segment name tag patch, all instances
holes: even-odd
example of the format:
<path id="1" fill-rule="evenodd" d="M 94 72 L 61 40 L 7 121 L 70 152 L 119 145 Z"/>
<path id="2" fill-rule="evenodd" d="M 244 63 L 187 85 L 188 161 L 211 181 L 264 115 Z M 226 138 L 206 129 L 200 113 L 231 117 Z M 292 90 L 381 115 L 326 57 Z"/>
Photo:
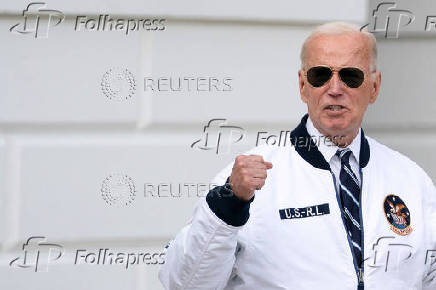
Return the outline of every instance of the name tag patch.
<path id="1" fill-rule="evenodd" d="M 310 206 L 302 208 L 291 208 L 281 209 L 279 210 L 280 218 L 283 219 L 288 219 L 303 218 L 315 216 L 319 216 L 327 214 L 330 214 L 329 204 L 325 202 L 325 204 Z"/>

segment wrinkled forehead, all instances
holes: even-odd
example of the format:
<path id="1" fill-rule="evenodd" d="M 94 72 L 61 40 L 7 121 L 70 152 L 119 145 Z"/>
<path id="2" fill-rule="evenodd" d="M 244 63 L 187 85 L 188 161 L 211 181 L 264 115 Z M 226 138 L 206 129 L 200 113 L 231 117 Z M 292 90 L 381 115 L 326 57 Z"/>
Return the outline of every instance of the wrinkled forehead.
<path id="1" fill-rule="evenodd" d="M 309 67 L 316 65 L 324 65 L 336 68 L 349 66 L 358 67 L 365 70 L 369 70 L 371 58 L 370 42 L 365 36 L 360 33 L 342 33 L 344 34 L 322 35 L 316 36 L 309 41 L 306 48 L 306 66 Z"/>

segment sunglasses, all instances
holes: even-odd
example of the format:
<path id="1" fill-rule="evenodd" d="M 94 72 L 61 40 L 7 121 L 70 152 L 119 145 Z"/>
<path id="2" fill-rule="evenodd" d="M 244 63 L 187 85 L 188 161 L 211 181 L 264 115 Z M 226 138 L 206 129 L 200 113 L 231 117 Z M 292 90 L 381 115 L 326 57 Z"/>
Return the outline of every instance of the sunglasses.
<path id="1" fill-rule="evenodd" d="M 308 82 L 314 87 L 321 87 L 331 79 L 335 70 L 333 70 L 329 67 L 325 66 L 316 66 L 309 69 L 306 74 Z M 364 72 L 358 68 L 352 67 L 344 67 L 337 71 L 342 82 L 347 86 L 351 88 L 357 88 L 361 86 L 364 80 Z"/>

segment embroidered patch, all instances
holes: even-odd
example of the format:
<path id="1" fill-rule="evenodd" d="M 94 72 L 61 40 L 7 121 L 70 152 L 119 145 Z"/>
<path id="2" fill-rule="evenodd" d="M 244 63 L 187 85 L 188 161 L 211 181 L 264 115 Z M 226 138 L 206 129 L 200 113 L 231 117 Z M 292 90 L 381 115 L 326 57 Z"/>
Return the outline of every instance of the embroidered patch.
<path id="1" fill-rule="evenodd" d="M 402 199 L 399 197 L 393 194 L 386 196 L 383 206 L 385 216 L 388 221 L 390 225 L 391 230 L 396 233 L 403 236 L 409 235 L 413 230 L 411 226 L 410 227 L 411 222 L 411 218 L 409 210 Z"/>
<path id="2" fill-rule="evenodd" d="M 318 216 L 328 214 L 330 213 L 329 205 L 330 204 L 327 203 L 323 204 L 311 206 L 310 206 L 303 208 L 291 208 L 281 209 L 279 210 L 280 218 L 283 219 L 305 218 L 307 217 Z"/>

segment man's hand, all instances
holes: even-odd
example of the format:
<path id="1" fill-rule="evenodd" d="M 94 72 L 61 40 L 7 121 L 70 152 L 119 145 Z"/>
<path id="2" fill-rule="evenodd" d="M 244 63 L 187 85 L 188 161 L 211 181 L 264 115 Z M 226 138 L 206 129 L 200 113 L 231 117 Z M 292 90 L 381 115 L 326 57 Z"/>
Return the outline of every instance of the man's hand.
<path id="1" fill-rule="evenodd" d="M 249 201 L 254 194 L 254 190 L 260 190 L 263 186 L 267 177 L 267 170 L 272 168 L 272 163 L 264 161 L 262 156 L 258 155 L 240 155 L 236 157 L 232 171 L 229 181 L 231 188 L 233 192 L 239 199 Z"/>

